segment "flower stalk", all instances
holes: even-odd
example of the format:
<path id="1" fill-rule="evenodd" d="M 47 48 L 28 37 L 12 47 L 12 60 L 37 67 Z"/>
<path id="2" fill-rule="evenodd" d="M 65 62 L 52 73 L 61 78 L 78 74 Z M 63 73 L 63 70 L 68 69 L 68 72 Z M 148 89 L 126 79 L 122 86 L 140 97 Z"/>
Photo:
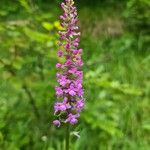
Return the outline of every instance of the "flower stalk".
<path id="1" fill-rule="evenodd" d="M 58 32 L 60 38 L 58 43 L 59 49 L 57 53 L 58 56 L 60 61 L 55 65 L 58 70 L 56 77 L 57 75 L 57 80 L 58 84 L 55 88 L 56 92 L 57 101 L 54 105 L 54 115 L 55 115 L 57 119 L 53 121 L 53 124 L 58 127 L 60 127 L 62 123 L 66 123 L 66 150 L 69 150 L 70 136 L 70 125 L 75 125 L 78 121 L 79 116 L 80 118 L 80 113 L 84 106 L 84 100 L 83 95 L 84 93 L 82 85 L 83 75 L 82 68 L 83 64 L 81 56 L 83 50 L 80 48 L 78 48 L 80 40 L 80 33 L 77 25 L 78 21 L 77 14 L 77 10 L 75 6 L 74 5 L 74 1 L 72 0 L 64 0 L 66 1 L 61 3 L 61 8 L 63 11 L 63 15 L 60 16 L 62 30 Z"/>
<path id="2" fill-rule="evenodd" d="M 69 150 L 70 142 L 70 125 L 68 123 L 66 126 L 66 141 L 65 150 Z"/>

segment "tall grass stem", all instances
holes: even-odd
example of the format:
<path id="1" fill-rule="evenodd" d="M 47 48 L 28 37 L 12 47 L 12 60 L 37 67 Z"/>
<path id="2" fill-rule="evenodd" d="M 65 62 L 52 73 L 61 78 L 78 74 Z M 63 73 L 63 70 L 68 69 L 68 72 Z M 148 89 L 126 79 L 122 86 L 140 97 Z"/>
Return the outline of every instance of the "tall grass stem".
<path id="1" fill-rule="evenodd" d="M 66 146 L 65 150 L 69 150 L 70 144 L 70 126 L 68 122 L 66 125 Z"/>

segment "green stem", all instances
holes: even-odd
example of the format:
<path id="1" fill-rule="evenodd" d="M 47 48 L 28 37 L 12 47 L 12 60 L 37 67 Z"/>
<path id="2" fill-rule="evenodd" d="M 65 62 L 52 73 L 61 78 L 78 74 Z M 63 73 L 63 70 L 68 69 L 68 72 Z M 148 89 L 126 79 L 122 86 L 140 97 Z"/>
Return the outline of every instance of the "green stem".
<path id="1" fill-rule="evenodd" d="M 69 122 L 66 126 L 66 150 L 69 150 L 70 137 L 70 129 Z"/>

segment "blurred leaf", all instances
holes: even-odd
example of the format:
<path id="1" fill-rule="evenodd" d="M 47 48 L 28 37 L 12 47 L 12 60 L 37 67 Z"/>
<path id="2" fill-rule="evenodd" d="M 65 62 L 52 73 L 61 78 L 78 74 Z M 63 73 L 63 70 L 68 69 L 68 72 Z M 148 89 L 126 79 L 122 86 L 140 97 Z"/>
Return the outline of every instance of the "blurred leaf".
<path id="1" fill-rule="evenodd" d="M 32 11 L 31 7 L 29 5 L 27 0 L 19 0 L 19 1 L 22 7 L 23 6 L 27 12 L 31 13 Z"/>
<path id="2" fill-rule="evenodd" d="M 0 131 L 0 144 L 4 143 L 3 142 L 3 135 Z"/>
<path id="3" fill-rule="evenodd" d="M 27 37 L 34 41 L 41 42 L 41 43 L 46 42 L 50 40 L 51 40 L 51 36 L 37 31 L 31 30 L 31 29 L 26 27 L 25 29 L 24 27 L 24 31 L 26 35 L 27 36 L 29 36 Z"/>
<path id="4" fill-rule="evenodd" d="M 48 22 L 43 22 L 42 25 L 46 30 L 51 31 L 53 28 L 53 24 L 52 24 Z"/>
<path id="5" fill-rule="evenodd" d="M 63 30 L 65 29 L 61 26 L 59 21 L 55 21 L 54 23 L 54 27 L 58 30 Z"/>

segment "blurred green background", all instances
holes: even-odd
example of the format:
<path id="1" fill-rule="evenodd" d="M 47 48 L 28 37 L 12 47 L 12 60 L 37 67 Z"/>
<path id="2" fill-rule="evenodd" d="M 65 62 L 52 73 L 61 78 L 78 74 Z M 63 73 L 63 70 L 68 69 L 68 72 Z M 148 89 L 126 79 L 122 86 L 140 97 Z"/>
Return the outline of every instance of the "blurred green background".
<path id="1" fill-rule="evenodd" d="M 80 22 L 79 25 L 82 33 L 80 46 L 84 49 L 83 59 L 85 64 L 84 67 L 84 84 L 86 104 L 85 108 L 81 115 L 79 123 L 76 127 L 72 127 L 71 142 L 71 150 L 150 150 L 150 53 L 149 45 L 150 43 L 150 0 L 75 0 L 78 9 Z M 62 0 L 0 0 L 0 150 L 63 150 L 65 127 L 57 129 L 52 125 L 53 115 L 53 105 L 56 99 L 54 88 L 56 84 L 56 80 L 55 76 L 56 72 L 55 65 L 58 60 L 56 56 L 58 35 L 57 32 L 60 28 L 58 17 L 61 13 L 59 5 Z M 79 140 L 73 133 L 79 132 L 80 136 Z"/>

